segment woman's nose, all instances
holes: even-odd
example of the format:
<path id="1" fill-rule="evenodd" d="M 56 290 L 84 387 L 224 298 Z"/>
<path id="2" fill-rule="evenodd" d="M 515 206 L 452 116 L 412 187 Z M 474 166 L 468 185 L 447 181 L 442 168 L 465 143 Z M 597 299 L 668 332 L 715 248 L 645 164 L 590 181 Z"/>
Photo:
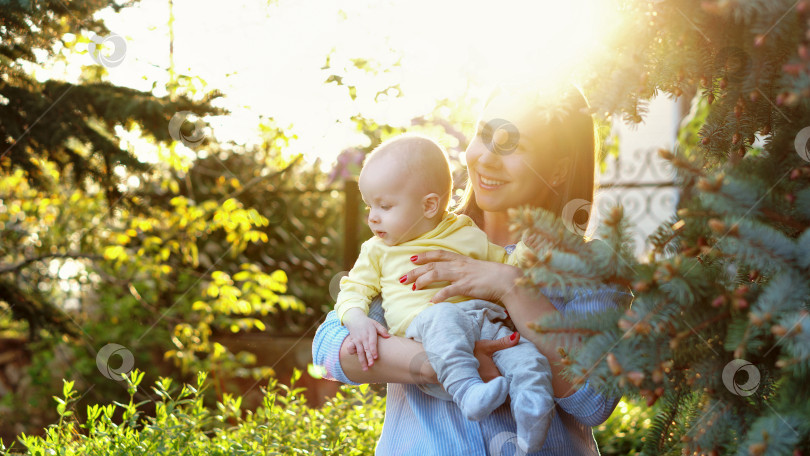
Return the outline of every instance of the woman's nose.
<path id="1" fill-rule="evenodd" d="M 496 168 L 500 167 L 501 163 L 501 157 L 498 153 L 493 152 L 494 148 L 487 144 L 479 144 L 477 152 L 477 162 L 486 167 L 492 168 Z"/>

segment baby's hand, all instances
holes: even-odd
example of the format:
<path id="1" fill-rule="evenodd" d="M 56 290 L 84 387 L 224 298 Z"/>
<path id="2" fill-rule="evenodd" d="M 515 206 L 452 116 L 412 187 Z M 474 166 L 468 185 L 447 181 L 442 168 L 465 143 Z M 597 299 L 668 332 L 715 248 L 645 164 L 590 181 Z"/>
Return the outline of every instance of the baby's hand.
<path id="1" fill-rule="evenodd" d="M 377 334 L 386 338 L 391 336 L 384 327 L 376 321 L 370 318 L 359 308 L 353 308 L 346 311 L 343 317 L 343 324 L 349 329 L 351 338 L 363 370 L 367 370 L 378 356 L 377 351 Z"/>

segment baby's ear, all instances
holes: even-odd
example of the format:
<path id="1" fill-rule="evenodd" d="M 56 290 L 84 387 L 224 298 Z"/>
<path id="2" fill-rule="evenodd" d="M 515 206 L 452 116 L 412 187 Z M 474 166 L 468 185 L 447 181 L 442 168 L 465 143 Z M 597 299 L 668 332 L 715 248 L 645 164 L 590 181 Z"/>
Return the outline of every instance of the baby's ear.
<path id="1" fill-rule="evenodd" d="M 440 198 L 438 194 L 434 193 L 429 193 L 428 195 L 424 196 L 422 201 L 423 207 L 424 216 L 427 218 L 432 218 L 436 216 L 440 211 Z"/>

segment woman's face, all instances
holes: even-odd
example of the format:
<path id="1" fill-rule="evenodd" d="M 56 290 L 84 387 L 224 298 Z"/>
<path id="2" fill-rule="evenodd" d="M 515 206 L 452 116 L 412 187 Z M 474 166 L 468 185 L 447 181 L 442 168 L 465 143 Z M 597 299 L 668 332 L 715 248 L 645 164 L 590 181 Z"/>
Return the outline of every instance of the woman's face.
<path id="1" fill-rule="evenodd" d="M 537 126 L 533 125 L 528 109 L 522 106 L 520 102 L 503 95 L 498 95 L 489 103 L 480 117 L 475 136 L 466 151 L 466 157 L 468 173 L 473 186 L 476 203 L 485 212 L 500 212 L 523 205 L 542 206 L 556 196 L 556 190 L 552 186 L 552 175 L 553 151 L 549 149 L 544 138 L 537 135 Z"/>

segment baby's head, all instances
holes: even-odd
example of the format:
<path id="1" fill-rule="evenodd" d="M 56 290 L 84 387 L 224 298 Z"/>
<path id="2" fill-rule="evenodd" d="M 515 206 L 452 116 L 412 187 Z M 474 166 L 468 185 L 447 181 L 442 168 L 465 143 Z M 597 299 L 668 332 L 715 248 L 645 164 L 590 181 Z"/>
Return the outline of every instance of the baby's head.
<path id="1" fill-rule="evenodd" d="M 372 231 L 388 245 L 396 245 L 416 238 L 436 227 L 442 219 L 448 206 L 452 187 L 452 178 L 444 149 L 434 141 L 422 136 L 408 134 L 393 138 L 381 144 L 367 157 L 359 178 L 359 188 L 369 210 L 368 224 Z"/>

